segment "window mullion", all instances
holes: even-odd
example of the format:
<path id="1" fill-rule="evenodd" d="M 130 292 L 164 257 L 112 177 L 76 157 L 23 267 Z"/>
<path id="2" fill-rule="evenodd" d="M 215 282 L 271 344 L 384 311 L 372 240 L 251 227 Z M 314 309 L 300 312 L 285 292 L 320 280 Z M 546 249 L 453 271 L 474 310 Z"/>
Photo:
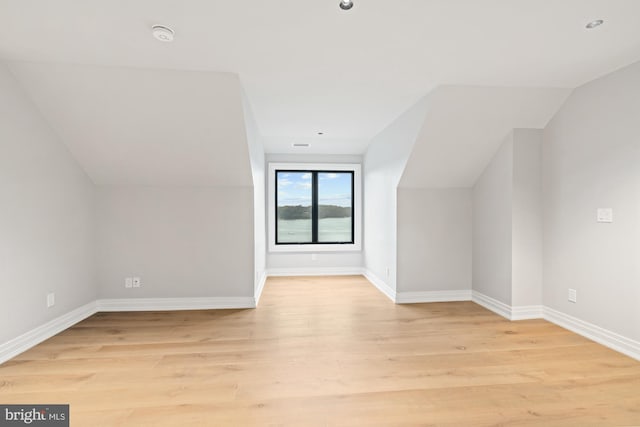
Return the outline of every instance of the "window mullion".
<path id="1" fill-rule="evenodd" d="M 351 172 L 351 243 L 355 243 L 355 220 L 356 216 L 355 195 L 355 176 L 354 172 Z"/>
<path id="2" fill-rule="evenodd" d="M 318 209 L 319 211 L 318 202 L 318 172 L 313 170 L 312 175 L 312 243 L 318 243 Z"/>

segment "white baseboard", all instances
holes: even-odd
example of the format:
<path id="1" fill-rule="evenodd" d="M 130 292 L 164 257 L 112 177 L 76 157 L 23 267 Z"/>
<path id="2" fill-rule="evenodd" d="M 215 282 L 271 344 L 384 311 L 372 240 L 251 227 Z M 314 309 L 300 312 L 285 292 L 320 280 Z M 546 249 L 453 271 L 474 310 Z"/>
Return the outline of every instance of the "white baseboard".
<path id="1" fill-rule="evenodd" d="M 189 310 L 226 309 L 236 309 L 255 308 L 255 299 L 252 297 L 194 297 L 192 298 L 141 298 L 119 299 L 101 299 L 97 301 L 97 310 L 101 312 L 142 311 L 166 311 Z"/>
<path id="2" fill-rule="evenodd" d="M 523 306 L 511 306 L 493 298 L 474 290 L 472 293 L 472 301 L 484 307 L 493 312 L 513 321 L 522 320 L 539 319 L 543 318 L 544 308 L 542 305 Z"/>
<path id="3" fill-rule="evenodd" d="M 266 271 L 264 271 L 257 285 L 254 296 L 254 305 L 257 307 L 263 291 L 268 276 Z"/>
<path id="4" fill-rule="evenodd" d="M 473 291 L 473 301 L 482 306 L 510 320 L 543 319 L 555 324 L 621 353 L 640 361 L 640 342 L 636 341 L 572 316 L 542 305 L 512 307 L 476 291 Z"/>
<path id="5" fill-rule="evenodd" d="M 388 297 L 391 301 L 396 302 L 396 291 L 388 285 L 381 279 L 371 271 L 367 269 L 363 269 L 365 270 L 360 274 L 364 275 L 367 280 L 372 284 L 381 292 Z"/>
<path id="6" fill-rule="evenodd" d="M 533 305 L 531 306 L 515 306 L 511 307 L 511 315 L 510 320 L 516 321 L 521 320 L 542 319 L 544 316 L 544 306 L 540 305 Z"/>
<path id="7" fill-rule="evenodd" d="M 477 291 L 473 290 L 472 293 L 472 301 L 497 314 L 511 320 L 511 306 L 504 303 L 488 296 Z"/>
<path id="8" fill-rule="evenodd" d="M 585 337 L 621 353 L 640 361 L 640 342 L 636 341 L 613 332 L 548 307 L 544 307 L 544 319 L 555 324 Z"/>
<path id="9" fill-rule="evenodd" d="M 92 302 L 78 308 L 28 332 L 0 345 L 0 365 L 12 358 L 98 312 L 194 310 L 205 309 L 234 309 L 255 308 L 260 297 L 267 275 L 264 274 L 255 297 L 167 298 L 111 299 L 103 299 Z M 471 300 L 484 307 L 510 320 L 519 320 L 541 318 L 635 359 L 640 361 L 640 342 L 631 339 L 548 307 L 538 306 L 530 306 L 512 307 L 476 291 L 445 291 L 397 293 L 383 281 L 370 271 L 365 269 L 364 275 L 370 282 L 391 300 L 399 303 Z"/>
<path id="10" fill-rule="evenodd" d="M 269 276 L 276 277 L 299 276 L 329 276 L 352 275 L 362 275 L 364 270 L 360 267 L 328 267 L 308 268 L 272 268 L 268 269 L 267 274 Z"/>
<path id="11" fill-rule="evenodd" d="M 96 302 L 94 301 L 71 311 L 15 338 L 7 342 L 0 345 L 0 365 L 23 352 L 48 339 L 96 313 Z"/>
<path id="12" fill-rule="evenodd" d="M 397 292 L 395 301 L 400 304 L 415 303 L 446 302 L 461 301 L 471 301 L 472 297 L 472 290 L 451 290 L 449 291 L 435 291 L 413 292 Z"/>

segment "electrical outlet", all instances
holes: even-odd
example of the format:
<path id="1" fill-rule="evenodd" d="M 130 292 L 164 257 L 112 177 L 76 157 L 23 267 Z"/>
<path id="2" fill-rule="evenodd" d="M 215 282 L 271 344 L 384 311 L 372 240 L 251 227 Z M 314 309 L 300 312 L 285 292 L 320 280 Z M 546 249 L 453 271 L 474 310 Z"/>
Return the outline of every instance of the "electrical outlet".
<path id="1" fill-rule="evenodd" d="M 133 280 L 133 286 L 134 288 L 138 288 L 141 287 L 141 279 L 138 277 L 134 277 Z"/>
<path id="2" fill-rule="evenodd" d="M 49 308 L 54 306 L 55 304 L 55 293 L 49 293 L 48 292 L 46 300 L 48 309 Z"/>
<path id="3" fill-rule="evenodd" d="M 577 301 L 577 291 L 574 289 L 568 289 L 568 301 L 574 303 L 578 302 Z"/>
<path id="4" fill-rule="evenodd" d="M 129 277 L 127 278 L 125 278 L 125 288 L 132 288 L 133 286 L 133 278 Z"/>

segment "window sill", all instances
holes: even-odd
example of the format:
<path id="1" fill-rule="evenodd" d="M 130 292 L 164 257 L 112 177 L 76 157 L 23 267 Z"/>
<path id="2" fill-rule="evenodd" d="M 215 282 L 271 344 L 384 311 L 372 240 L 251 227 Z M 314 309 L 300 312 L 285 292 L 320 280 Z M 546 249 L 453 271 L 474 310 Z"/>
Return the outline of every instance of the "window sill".
<path id="1" fill-rule="evenodd" d="M 300 252 L 304 253 L 309 252 L 352 252 L 361 251 L 361 245 L 357 243 L 353 244 L 324 244 L 318 245 L 314 244 L 296 245 L 280 245 L 270 244 L 269 252 L 282 253 L 293 253 Z"/>

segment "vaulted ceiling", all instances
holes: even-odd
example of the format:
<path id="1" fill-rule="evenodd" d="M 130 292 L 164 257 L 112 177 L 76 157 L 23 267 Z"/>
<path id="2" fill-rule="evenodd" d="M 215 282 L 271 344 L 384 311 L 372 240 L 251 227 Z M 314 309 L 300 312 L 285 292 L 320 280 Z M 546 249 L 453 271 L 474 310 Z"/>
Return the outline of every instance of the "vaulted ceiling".
<path id="1" fill-rule="evenodd" d="M 519 88 L 472 86 L 441 86 L 429 94 L 429 106 L 424 117 L 422 127 L 413 146 L 400 183 L 400 187 L 472 187 L 509 132 L 516 128 L 544 128 L 570 95 L 571 90 L 548 88 Z"/>
<path id="2" fill-rule="evenodd" d="M 225 73 L 116 68 L 80 65 L 13 62 L 10 67 L 55 131 L 97 185 L 183 186 L 204 185 L 251 186 L 252 182 L 240 83 L 236 75 Z"/>
<path id="3" fill-rule="evenodd" d="M 66 143 L 97 182 L 223 183 L 225 178 L 215 177 L 216 160 L 211 160 L 217 144 L 228 145 L 228 138 L 242 138 L 235 113 L 240 97 L 231 94 L 235 74 L 250 103 L 267 153 L 292 153 L 292 142 L 311 142 L 305 153 L 363 154 L 372 138 L 428 93 L 443 85 L 536 88 L 572 88 L 640 59 L 640 1 L 634 0 L 355 0 L 355 7 L 347 12 L 338 9 L 338 0 L 231 1 L 227 0 L 0 0 L 0 59 L 9 62 L 11 68 Z M 468 146 L 474 146 L 474 133 L 460 134 L 460 119 L 445 101 L 435 128 L 421 133 L 445 138 L 427 138 L 417 149 L 431 143 L 428 156 L 444 161 L 452 155 L 433 147 L 464 136 Z M 151 37 L 150 26 L 159 23 L 172 27 L 176 34 L 174 43 L 160 43 Z M 556 107 L 541 99 L 538 107 L 550 110 L 536 113 L 526 123 L 541 123 Z M 450 182 L 468 182 L 479 166 L 479 160 Z M 485 160 L 493 145 L 480 140 L 477 159 Z M 122 128 L 137 129 L 133 134 L 140 145 L 123 147 L 131 135 L 124 135 Z M 606 24 L 594 30 L 585 29 L 586 22 L 603 18 Z M 436 163 L 429 181 L 445 182 Z M 107 114 L 99 114 L 86 105 L 108 106 Z M 163 146 L 150 158 L 148 148 Z M 409 169 L 406 183 L 414 179 Z"/>

